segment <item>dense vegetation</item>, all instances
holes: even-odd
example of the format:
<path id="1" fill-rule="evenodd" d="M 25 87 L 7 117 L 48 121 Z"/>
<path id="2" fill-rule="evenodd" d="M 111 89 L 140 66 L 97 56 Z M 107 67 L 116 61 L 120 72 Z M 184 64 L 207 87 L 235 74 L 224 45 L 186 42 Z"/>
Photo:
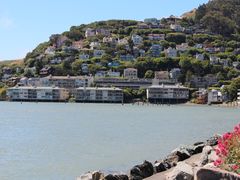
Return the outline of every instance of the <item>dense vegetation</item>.
<path id="1" fill-rule="evenodd" d="M 0 64 L 0 77 L 3 77 L 3 67 L 11 67 L 13 76 L 39 77 L 41 69 L 45 67 L 52 67 L 52 75 L 94 75 L 99 71 L 116 71 L 122 74 L 124 69 L 130 67 L 138 69 L 138 78 L 154 78 L 154 71 L 169 71 L 174 68 L 181 68 L 181 74 L 177 80 L 187 86 L 192 76 L 204 77 L 210 74 L 217 77 L 218 83 L 213 86 L 220 87 L 225 84 L 224 91 L 228 92 L 231 99 L 236 99 L 236 88 L 240 88 L 238 80 L 233 80 L 238 77 L 240 73 L 240 65 L 233 66 L 233 63 L 240 63 L 240 38 L 239 29 L 240 23 L 239 16 L 240 0 L 213 0 L 208 3 L 202 5 L 196 10 L 190 12 L 191 16 L 182 18 L 169 17 L 157 21 L 158 27 L 148 22 L 142 22 L 130 20 L 112 20 L 95 22 L 87 25 L 73 26 L 70 30 L 58 35 L 52 35 L 48 41 L 40 44 L 31 52 L 26 55 L 23 64 L 11 63 L 4 63 Z M 90 37 L 85 37 L 85 31 L 89 28 L 96 30 L 106 30 L 110 33 L 106 35 L 100 33 Z M 183 50 L 178 50 L 177 55 L 173 57 L 169 57 L 165 51 L 169 48 L 176 48 L 187 45 L 187 48 Z M 131 36 L 138 35 L 142 38 L 141 44 L 134 44 Z M 152 49 L 153 45 L 160 45 L 161 49 L 158 55 L 154 55 Z M 149 39 L 150 34 L 159 34 L 164 36 L 164 39 Z M 138 98 L 142 91 L 136 92 L 129 90 L 126 95 L 130 94 Z M 170 28 L 172 24 L 180 25 L 183 30 L 175 30 Z M 100 56 L 94 56 L 94 50 L 101 50 L 105 53 Z M 211 56 L 222 61 L 214 64 L 210 61 Z M 198 54 L 202 54 L 204 58 L 200 60 L 195 56 Z M 75 43 L 81 43 L 81 48 L 74 48 Z M 121 56 L 130 56 L 131 60 L 124 60 Z M 89 55 L 89 58 L 83 59 L 80 55 Z M 45 52 L 50 48 L 55 49 L 50 53 Z M 109 38 L 109 41 L 104 41 L 104 38 Z M 87 72 L 82 68 L 87 66 Z M 144 23 L 146 27 L 141 27 Z M 208 50 L 209 48 L 215 52 Z"/>
<path id="2" fill-rule="evenodd" d="M 209 3 L 201 5 L 198 9 L 197 9 L 195 18 L 196 22 L 200 23 L 206 28 L 207 28 L 214 33 L 222 34 L 223 35 L 228 36 L 236 32 L 239 32 L 240 21 L 239 19 L 240 13 L 239 8 L 240 10 L 240 1 L 238 0 L 211 0 L 213 1 L 209 1 Z"/>

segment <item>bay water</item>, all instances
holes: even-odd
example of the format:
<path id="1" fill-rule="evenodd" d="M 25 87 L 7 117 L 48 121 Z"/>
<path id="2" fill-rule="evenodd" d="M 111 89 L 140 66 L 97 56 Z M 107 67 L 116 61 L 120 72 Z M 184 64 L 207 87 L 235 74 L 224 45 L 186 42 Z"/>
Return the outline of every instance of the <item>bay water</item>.
<path id="1" fill-rule="evenodd" d="M 205 106 L 198 106 L 176 105 L 169 106 L 153 105 L 90 104 L 60 103 L 40 103 L 0 102 L 0 180 L 74 180 L 78 176 L 85 172 L 94 170 L 113 171 L 121 171 L 125 172 L 135 165 L 140 163 L 144 160 L 152 161 L 163 158 L 175 148 L 182 144 L 191 144 L 197 141 L 203 141 L 217 133 L 221 134 L 232 129 L 232 127 L 240 122 L 240 108 L 229 108 Z"/>

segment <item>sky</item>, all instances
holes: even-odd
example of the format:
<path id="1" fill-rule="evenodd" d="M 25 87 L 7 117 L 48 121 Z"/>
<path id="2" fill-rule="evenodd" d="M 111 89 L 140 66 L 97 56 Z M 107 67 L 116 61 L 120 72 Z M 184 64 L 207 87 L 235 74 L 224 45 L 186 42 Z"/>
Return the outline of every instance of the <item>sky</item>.
<path id="1" fill-rule="evenodd" d="M 8 60 L 24 58 L 26 54 L 34 49 L 39 43 L 47 41 L 51 34 L 61 33 L 68 30 L 72 26 L 89 23 L 100 20 L 119 19 L 143 20 L 146 18 L 150 18 L 154 17 L 159 19 L 163 17 L 167 17 L 171 15 L 179 16 L 186 12 L 191 10 L 197 7 L 201 4 L 209 2 L 206 0 L 128 0 L 0 0 L 0 60 Z"/>

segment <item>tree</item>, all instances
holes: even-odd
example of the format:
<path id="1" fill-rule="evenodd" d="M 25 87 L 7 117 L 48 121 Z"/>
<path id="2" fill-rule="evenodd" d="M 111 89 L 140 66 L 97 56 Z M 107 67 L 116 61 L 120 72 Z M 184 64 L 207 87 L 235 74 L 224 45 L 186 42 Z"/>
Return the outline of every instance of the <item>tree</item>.
<path id="1" fill-rule="evenodd" d="M 147 70 L 144 76 L 144 78 L 150 79 L 154 78 L 154 72 L 151 70 Z"/>
<path id="2" fill-rule="evenodd" d="M 183 33 L 168 33 L 166 36 L 166 40 L 171 42 L 175 42 L 177 44 L 185 43 L 186 41 L 186 35 Z"/>

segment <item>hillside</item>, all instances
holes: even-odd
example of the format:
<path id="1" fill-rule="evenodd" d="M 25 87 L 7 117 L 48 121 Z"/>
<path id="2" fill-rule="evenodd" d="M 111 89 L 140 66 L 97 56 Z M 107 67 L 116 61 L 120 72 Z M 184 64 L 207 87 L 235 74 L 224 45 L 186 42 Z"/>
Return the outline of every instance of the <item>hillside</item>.
<path id="1" fill-rule="evenodd" d="M 238 12 L 239 1 L 235 0 L 213 0 L 208 3 L 202 5 L 198 8 L 187 13 L 183 14 L 182 18 L 171 16 L 167 18 L 159 19 L 153 18 L 142 21 L 126 20 L 116 20 L 102 21 L 76 26 L 72 26 L 69 31 L 64 32 L 60 34 L 51 35 L 48 41 L 41 43 L 31 52 L 27 54 L 24 60 L 24 65 L 15 63 L 11 64 L 0 65 L 0 75 L 4 76 L 3 66 L 11 68 L 6 70 L 17 76 L 36 77 L 45 76 L 50 74 L 58 76 L 61 75 L 93 75 L 93 76 L 107 72 L 114 72 L 118 73 L 122 76 L 124 69 L 129 67 L 138 69 L 138 78 L 153 78 L 155 71 L 170 71 L 178 69 L 181 71 L 181 75 L 177 76 L 176 80 L 184 85 L 196 87 L 200 82 L 195 82 L 198 77 L 204 78 L 211 86 L 220 87 L 224 84 L 229 84 L 232 79 L 238 77 L 240 73 L 240 36 L 238 32 L 239 26 Z M 196 85 L 191 85 L 193 80 Z"/>
<path id="2" fill-rule="evenodd" d="M 218 33 L 227 36 L 231 35 L 232 33 L 239 32 L 240 21 L 239 19 L 240 13 L 239 8 L 240 10 L 240 1 L 238 0 L 212 0 L 205 4 L 202 5 L 197 9 L 196 14 L 196 22 L 202 24 L 203 26 L 204 27 L 208 29 L 214 33 Z"/>

